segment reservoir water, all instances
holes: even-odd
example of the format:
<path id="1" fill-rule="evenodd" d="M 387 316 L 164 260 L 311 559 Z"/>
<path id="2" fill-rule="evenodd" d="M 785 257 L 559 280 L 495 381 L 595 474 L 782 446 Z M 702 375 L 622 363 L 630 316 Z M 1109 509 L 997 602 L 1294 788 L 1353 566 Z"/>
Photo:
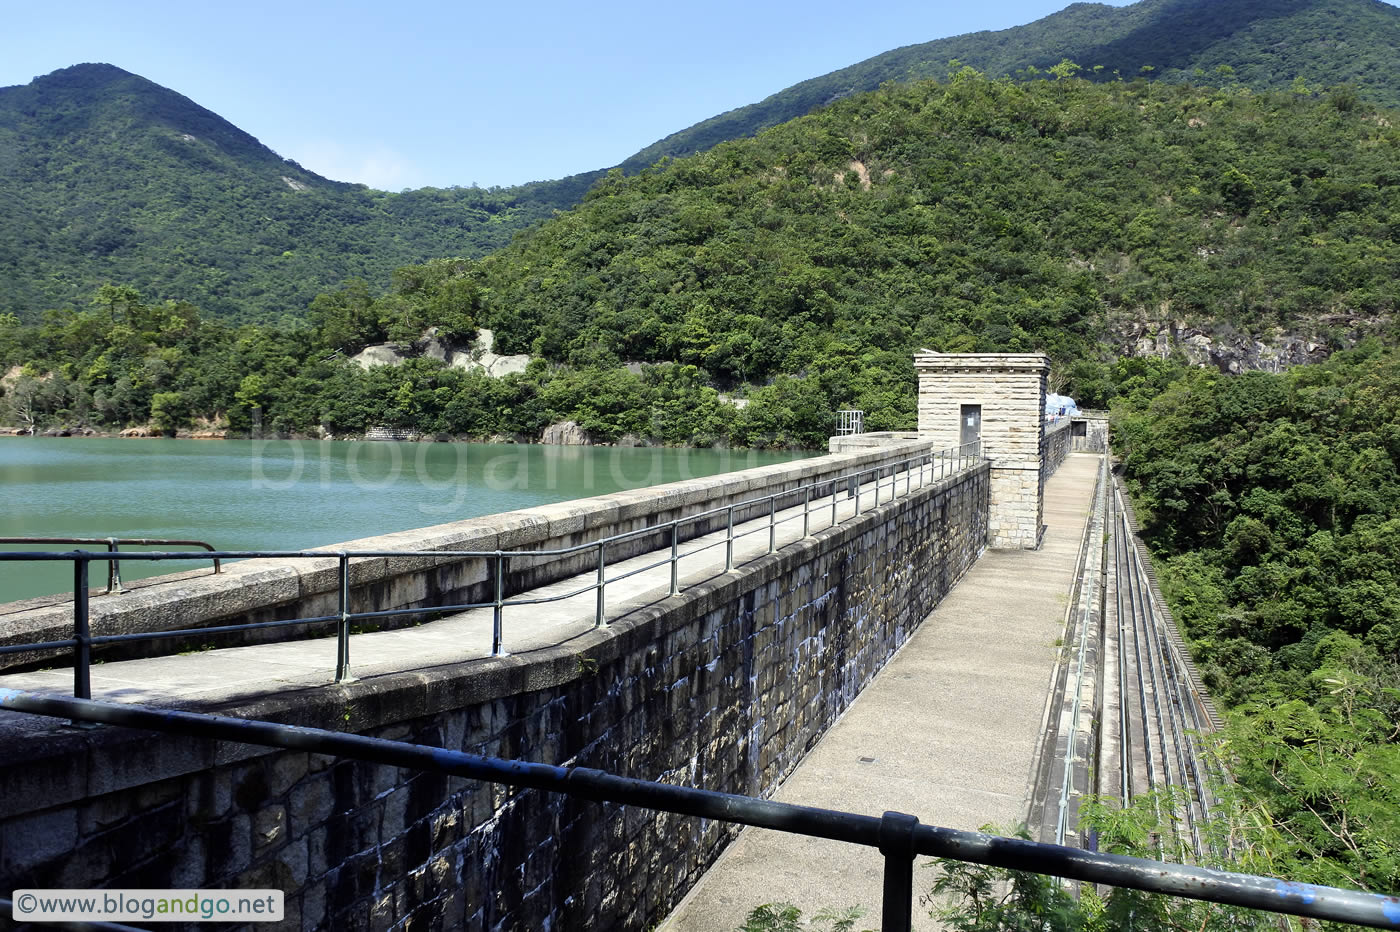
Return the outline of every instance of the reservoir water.
<path id="1" fill-rule="evenodd" d="M 485 444 L 245 440 L 121 439 L 0 437 L 0 537 L 124 537 L 198 539 L 222 550 L 295 550 L 545 504 L 813 456 L 807 450 L 790 452 Z M 0 563 L 0 602 L 72 590 L 71 564 Z M 122 563 L 123 580 L 192 568 L 195 564 Z M 48 547 L 4 546 L 6 550 L 75 549 L 74 544 Z M 94 566 L 92 584 L 105 587 L 105 567 Z"/>

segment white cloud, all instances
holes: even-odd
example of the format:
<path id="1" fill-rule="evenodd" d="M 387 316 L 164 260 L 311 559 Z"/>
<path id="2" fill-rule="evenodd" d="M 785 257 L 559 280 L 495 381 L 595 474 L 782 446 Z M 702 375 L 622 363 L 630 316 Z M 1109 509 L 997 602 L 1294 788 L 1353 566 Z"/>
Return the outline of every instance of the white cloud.
<path id="1" fill-rule="evenodd" d="M 419 169 L 400 153 L 381 143 L 354 146 L 330 140 L 321 139 L 294 144 L 284 154 L 309 170 L 333 180 L 362 183 L 376 189 L 396 191 L 409 186 L 420 186 L 415 177 Z"/>

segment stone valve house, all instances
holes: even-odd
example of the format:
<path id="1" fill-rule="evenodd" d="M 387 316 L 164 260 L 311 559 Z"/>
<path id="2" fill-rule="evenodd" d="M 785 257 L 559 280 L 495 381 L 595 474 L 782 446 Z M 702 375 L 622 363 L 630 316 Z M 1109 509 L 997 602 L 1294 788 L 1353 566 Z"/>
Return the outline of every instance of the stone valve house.
<path id="1" fill-rule="evenodd" d="M 925 350 L 915 354 L 915 366 L 918 377 L 918 433 L 921 439 L 932 439 L 936 450 L 966 445 L 990 460 L 990 505 L 988 546 L 994 549 L 1036 549 L 1041 544 L 1044 478 L 1064 455 L 1068 432 L 1058 429 L 1047 435 L 1044 412 L 1050 361 L 1044 354 L 946 354 Z"/>

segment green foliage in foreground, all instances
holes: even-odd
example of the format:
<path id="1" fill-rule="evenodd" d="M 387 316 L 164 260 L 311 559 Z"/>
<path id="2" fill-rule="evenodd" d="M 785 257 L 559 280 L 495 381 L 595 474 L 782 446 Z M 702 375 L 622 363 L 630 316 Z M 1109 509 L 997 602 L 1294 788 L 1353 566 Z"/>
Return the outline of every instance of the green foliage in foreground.
<path id="1" fill-rule="evenodd" d="M 935 858 L 923 863 L 935 871 L 932 886 L 918 901 L 944 928 L 961 932 L 1219 932 L 1355 928 L 1267 912 L 1121 888 L 1064 881 L 1048 875 L 992 867 L 951 859 Z M 1101 852 L 1187 864 L 1195 860 L 1187 856 L 1178 818 L 1185 800 L 1171 792 L 1140 795 L 1124 810 L 1116 800 L 1086 799 L 1080 809 L 1080 828 L 1095 832 Z M 1245 801 L 1246 794 L 1224 785 L 1215 815 L 1202 834 L 1213 852 L 1230 851 L 1229 857 L 1210 856 L 1205 863 L 1214 868 L 1298 880 L 1299 863 L 1279 855 L 1288 847 L 1274 827 L 1258 819 L 1258 811 Z M 782 902 L 756 907 L 737 932 L 789 932 L 804 928 L 799 908 Z M 852 921 L 865 912 L 857 907 L 838 914 L 825 909 L 812 918 L 819 922 L 842 918 Z M 992 826 L 983 826 L 983 832 L 1008 835 Z M 1011 836 L 1030 839 L 1023 827 Z"/>
<path id="2" fill-rule="evenodd" d="M 860 909 L 834 910 L 826 909 L 818 911 L 809 922 L 803 922 L 801 910 L 789 903 L 772 903 L 758 906 L 750 913 L 745 922 L 736 932 L 853 932 L 856 922 L 865 912 Z"/>

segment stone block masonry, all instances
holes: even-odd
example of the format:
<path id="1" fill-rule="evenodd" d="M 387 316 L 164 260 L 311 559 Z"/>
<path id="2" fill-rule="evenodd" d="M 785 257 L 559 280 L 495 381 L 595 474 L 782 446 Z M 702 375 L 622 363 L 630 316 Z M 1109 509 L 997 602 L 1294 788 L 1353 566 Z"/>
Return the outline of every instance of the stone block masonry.
<path id="1" fill-rule="evenodd" d="M 108 728 L 76 732 L 25 718 L 0 721 L 7 757 L 0 781 L 0 887 L 274 887 L 287 892 L 287 929 L 645 929 L 664 917 L 735 833 L 724 824 L 368 764 Z M 593 767 L 630 776 L 763 796 L 772 791 L 978 557 L 987 539 L 991 470 L 985 464 L 904 497 L 669 598 L 638 607 L 609 626 L 551 648 L 276 694 L 221 706 L 184 704 L 203 711 L 326 727 L 498 756 Z"/>
<path id="2" fill-rule="evenodd" d="M 974 436 L 982 454 L 991 461 L 992 481 L 989 546 L 995 549 L 1036 549 L 1043 530 L 1043 419 L 1049 359 L 1041 354 L 946 354 L 924 351 L 914 355 L 919 380 L 918 435 L 938 449 L 960 445 Z"/>

